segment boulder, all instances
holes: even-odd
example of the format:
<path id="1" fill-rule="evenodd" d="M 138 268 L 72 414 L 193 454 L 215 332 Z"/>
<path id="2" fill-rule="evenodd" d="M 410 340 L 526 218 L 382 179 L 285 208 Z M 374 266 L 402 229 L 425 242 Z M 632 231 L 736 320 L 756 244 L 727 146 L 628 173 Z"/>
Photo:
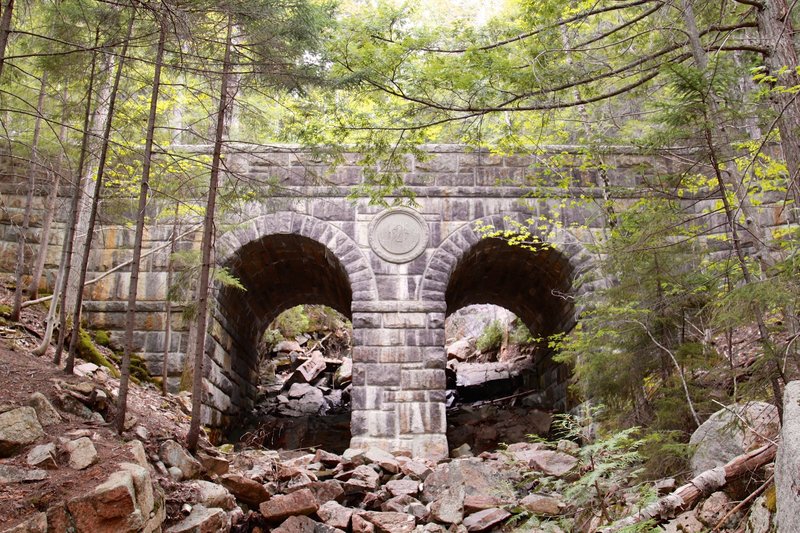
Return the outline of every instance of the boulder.
<path id="1" fill-rule="evenodd" d="M 0 484 L 21 483 L 45 480 L 48 476 L 47 472 L 39 469 L 29 470 L 10 465 L 0 464 Z"/>
<path id="2" fill-rule="evenodd" d="M 692 435 L 689 442 L 696 447 L 690 462 L 693 477 L 703 472 L 725 464 L 735 457 L 766 444 L 765 439 L 775 439 L 780 428 L 776 406 L 763 402 L 750 402 L 743 404 L 733 404 L 712 414 Z"/>
<path id="3" fill-rule="evenodd" d="M 29 466 L 48 469 L 54 469 L 58 467 L 56 460 L 56 448 L 53 442 L 36 446 L 28 453 L 26 461 Z"/>
<path id="4" fill-rule="evenodd" d="M 450 488 L 461 486 L 465 491 L 465 496 L 478 495 L 492 495 L 502 499 L 516 500 L 512 485 L 514 478 L 518 473 L 518 469 L 504 468 L 504 464 L 498 461 L 486 462 L 476 458 L 454 460 L 448 463 L 439 464 L 433 472 L 426 478 L 420 498 L 423 503 L 429 503 L 439 498 L 441 494 Z"/>
<path id="5" fill-rule="evenodd" d="M 188 483 L 192 487 L 197 491 L 197 502 L 208 508 L 212 508 L 217 507 L 226 510 L 232 510 L 235 506 L 235 499 L 231 493 L 222 485 L 202 480 L 195 480 Z"/>
<path id="6" fill-rule="evenodd" d="M 8 457 L 15 454 L 21 448 L 34 442 L 44 436 L 44 431 L 37 417 L 35 409 L 29 406 L 25 406 L 10 410 L 0 414 L 0 457 Z"/>
<path id="7" fill-rule="evenodd" d="M 344 357 L 341 364 L 334 374 L 334 386 L 337 388 L 344 388 L 352 382 L 352 376 L 353 366 L 352 359 L 348 357 Z"/>
<path id="8" fill-rule="evenodd" d="M 398 460 L 390 453 L 378 448 L 371 447 L 364 453 L 364 457 L 367 462 L 376 464 L 386 471 L 393 474 L 399 472 L 400 468 Z"/>
<path id="9" fill-rule="evenodd" d="M 329 480 L 312 482 L 305 487 L 313 493 L 319 505 L 321 505 L 329 501 L 336 501 L 338 502 L 343 499 L 344 494 L 344 490 L 339 482 L 333 479 Z"/>
<path id="10" fill-rule="evenodd" d="M 417 519 L 421 521 L 426 521 L 430 514 L 426 506 L 414 498 L 408 495 L 400 495 L 389 499 L 381 505 L 381 510 L 387 512 L 398 512 L 412 515 Z"/>
<path id="11" fill-rule="evenodd" d="M 400 468 L 402 473 L 407 476 L 420 481 L 424 481 L 432 473 L 432 469 L 425 464 L 414 460 L 408 461 L 401 464 Z"/>
<path id="12" fill-rule="evenodd" d="M 191 513 L 183 520 L 177 524 L 167 529 L 165 533 L 224 533 L 230 531 L 230 524 L 225 511 L 219 508 L 207 508 L 199 504 L 193 507 Z"/>
<path id="13" fill-rule="evenodd" d="M 469 339 L 460 339 L 445 347 L 448 360 L 455 359 L 459 361 L 466 361 L 474 351 L 474 347 Z"/>
<path id="14" fill-rule="evenodd" d="M 97 452 L 90 438 L 86 437 L 83 437 L 67 442 L 64 446 L 65 451 L 69 454 L 68 465 L 75 470 L 82 470 L 94 464 L 98 460 Z"/>
<path id="15" fill-rule="evenodd" d="M 314 386 L 307 383 L 293 383 L 287 392 L 288 398 L 293 399 L 301 398 L 306 395 L 310 393 L 316 389 Z"/>
<path id="16" fill-rule="evenodd" d="M 241 501 L 252 507 L 256 507 L 269 499 L 270 495 L 265 486 L 258 482 L 238 474 L 226 474 L 219 477 L 219 481 L 227 490 L 231 492 L 236 499 Z"/>
<path id="17" fill-rule="evenodd" d="M 354 510 L 343 506 L 335 501 L 328 501 L 321 505 L 317 511 L 317 514 L 322 521 L 330 526 L 346 530 L 349 528 L 350 523 Z"/>
<path id="18" fill-rule="evenodd" d="M 196 457 L 204 470 L 209 474 L 214 474 L 220 476 L 229 472 L 229 463 L 226 459 L 203 452 L 198 452 Z"/>
<path id="19" fill-rule="evenodd" d="M 182 475 L 182 479 L 194 479 L 200 477 L 203 472 L 203 468 L 199 461 L 193 457 L 179 444 L 172 440 L 167 440 L 160 445 L 159 456 L 164 463 L 168 466 L 178 468 Z"/>
<path id="20" fill-rule="evenodd" d="M 143 530 L 148 521 L 150 512 L 144 513 L 139 504 L 134 476 L 130 471 L 121 470 L 114 473 L 103 483 L 87 494 L 73 499 L 68 502 L 66 507 L 77 532 L 84 533 L 113 533 Z M 140 499 L 147 499 L 146 494 Z"/>
<path id="21" fill-rule="evenodd" d="M 775 480 L 777 508 L 775 521 L 780 532 L 800 531 L 800 489 L 797 485 L 798 473 L 800 469 L 800 381 L 791 381 L 785 387 L 783 400 L 784 424 L 781 430 L 781 441 L 777 451 L 774 476 Z"/>
<path id="22" fill-rule="evenodd" d="M 474 495 L 466 496 L 464 502 L 464 508 L 465 514 L 471 514 L 476 512 L 506 505 L 511 503 L 514 501 L 509 499 L 504 499 L 489 495 L 480 494 L 478 495 Z"/>
<path id="23" fill-rule="evenodd" d="M 288 518 L 277 527 L 271 530 L 274 533 L 323 533 L 323 528 L 328 531 L 338 531 L 334 528 L 326 528 L 324 524 L 319 523 L 306 516 L 292 516 Z"/>
<path id="24" fill-rule="evenodd" d="M 280 522 L 293 515 L 309 515 L 314 513 L 319 509 L 319 505 L 313 493 L 308 489 L 302 489 L 286 495 L 278 495 L 260 504 L 259 509 L 261 513 L 267 521 L 274 522 Z"/>
<path id="25" fill-rule="evenodd" d="M 686 511 L 663 525 L 664 533 L 700 533 L 706 531 L 707 529 L 696 517 L 693 511 Z"/>
<path id="26" fill-rule="evenodd" d="M 534 515 L 546 515 L 555 516 L 560 514 L 565 505 L 560 499 L 554 497 L 532 493 L 528 495 L 519 502 L 520 506 L 521 506 Z"/>
<path id="27" fill-rule="evenodd" d="M 718 491 L 713 493 L 696 508 L 696 515 L 698 520 L 708 527 L 713 528 L 735 505 L 727 495 L 723 491 Z M 725 522 L 729 525 L 738 525 L 742 516 L 736 513 Z"/>
<path id="28" fill-rule="evenodd" d="M 519 461 L 522 456 L 526 459 L 525 461 L 530 468 L 550 476 L 561 477 L 568 473 L 578 464 L 578 459 L 570 455 L 556 451 L 543 449 L 541 450 L 531 450 L 514 454 Z"/>
<path id="29" fill-rule="evenodd" d="M 315 452 L 314 461 L 322 464 L 329 467 L 335 466 L 344 460 L 342 457 L 336 454 L 320 449 Z"/>
<path id="30" fill-rule="evenodd" d="M 493 508 L 477 512 L 464 518 L 463 524 L 469 532 L 477 532 L 486 531 L 504 521 L 510 517 L 512 513 L 500 508 Z"/>
<path id="31" fill-rule="evenodd" d="M 59 423 L 63 420 L 58 412 L 46 396 L 45 396 L 40 392 L 35 392 L 28 397 L 27 405 L 35 409 L 38 420 L 42 426 L 47 426 Z"/>
<path id="32" fill-rule="evenodd" d="M 419 492 L 420 484 L 418 481 L 410 479 L 401 479 L 397 480 L 389 480 L 384 486 L 392 496 L 409 495 L 415 495 Z"/>
<path id="33" fill-rule="evenodd" d="M 354 514 L 352 517 L 352 533 L 375 533 L 376 529 L 374 525 L 370 522 L 361 514 Z"/>
<path id="34" fill-rule="evenodd" d="M 160 489 L 154 490 L 153 485 L 148 468 L 139 464 L 123 462 L 119 465 L 120 471 L 129 473 L 133 481 L 138 512 L 140 513 L 145 521 L 145 525 L 141 528 L 143 533 L 156 532 L 160 530 L 162 524 L 166 517 L 166 512 L 163 494 Z"/>
<path id="35" fill-rule="evenodd" d="M 358 517 L 363 519 L 374 526 L 374 531 L 381 533 L 411 533 L 414 529 L 416 525 L 416 521 L 414 517 L 404 513 L 367 511 L 353 516 L 355 532 L 355 518 Z"/>
<path id="36" fill-rule="evenodd" d="M 149 463 L 146 451 L 141 441 L 137 440 L 133 440 L 128 442 L 126 446 L 133 456 L 134 460 L 138 465 L 146 468 L 149 467 Z"/>
<path id="37" fill-rule="evenodd" d="M 325 370 L 327 365 L 321 352 L 315 349 L 312 353 L 310 358 L 298 367 L 296 371 L 289 377 L 289 382 L 303 382 L 310 383 L 316 378 Z"/>
<path id="38" fill-rule="evenodd" d="M 380 481 L 380 475 L 371 467 L 364 465 L 358 465 L 350 474 L 350 478 L 344 483 L 344 489 L 346 493 L 369 491 L 373 491 L 378 488 Z"/>
<path id="39" fill-rule="evenodd" d="M 1 533 L 47 533 L 48 527 L 47 517 L 46 513 L 40 512 L 25 520 L 21 523 L 8 529 L 4 529 Z"/>
<path id="40" fill-rule="evenodd" d="M 767 497 L 763 495 L 754 501 L 750 509 L 746 524 L 745 533 L 769 533 L 773 528 L 772 514 L 768 508 Z"/>
<path id="41" fill-rule="evenodd" d="M 445 491 L 434 501 L 430 504 L 430 513 L 432 518 L 439 522 L 451 524 L 460 524 L 464 515 L 464 509 L 463 505 L 465 497 L 465 490 L 463 486 L 455 486 Z"/>

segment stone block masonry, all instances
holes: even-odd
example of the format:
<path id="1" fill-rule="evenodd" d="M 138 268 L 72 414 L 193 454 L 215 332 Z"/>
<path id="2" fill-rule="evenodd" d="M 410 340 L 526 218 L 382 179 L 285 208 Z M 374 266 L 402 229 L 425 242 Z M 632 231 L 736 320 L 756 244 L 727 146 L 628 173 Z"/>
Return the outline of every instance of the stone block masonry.
<path id="1" fill-rule="evenodd" d="M 533 156 L 501 156 L 450 145 L 426 146 L 427 158 L 408 157 L 404 180 L 417 197 L 414 208 L 387 209 L 347 197 L 365 178 L 358 154 L 344 154 L 346 163 L 335 169 L 313 160 L 309 153 L 290 147 L 248 153 L 244 148 L 227 156 L 239 179 L 277 183 L 279 194 L 249 204 L 219 221 L 215 253 L 219 265 L 227 267 L 247 290 L 217 287 L 206 345 L 204 423 L 226 429 L 238 424 L 254 403 L 258 378 L 257 344 L 267 325 L 282 311 L 302 303 L 326 304 L 353 320 L 352 447 L 374 446 L 436 457 L 447 455 L 445 396 L 444 317 L 462 307 L 483 302 L 501 305 L 518 315 L 536 336 L 568 331 L 577 319 L 570 295 L 588 291 L 604 282 L 590 277 L 594 260 L 584 246 L 603 225 L 602 197 L 596 173 L 580 164 L 579 150 L 574 150 L 575 166 L 566 165 L 571 147 L 557 147 L 557 173 L 544 153 Z M 181 313 L 193 300 L 192 277 L 177 271 L 171 288 L 167 286 L 168 246 L 144 261 L 137 316 L 136 346 L 153 374 L 160 375 L 166 349 L 170 388 L 178 388 L 191 335 Z M 122 339 L 129 272 L 124 268 L 85 289 L 88 322 L 111 332 L 114 342 Z M 637 185 L 661 172 L 675 172 L 678 164 L 665 158 L 643 157 L 623 148 L 606 156 L 615 196 L 623 203 L 637 199 Z M 109 200 L 90 261 L 90 279 L 129 259 L 133 231 Z M 0 271 L 13 272 L 16 255 L 16 224 L 24 204 L 24 177 L 9 171 L 0 181 L 6 209 L 0 212 Z M 513 221 L 524 223 L 530 216 L 536 219 L 534 230 L 549 243 L 535 252 L 481 237 L 475 230 L 476 222 L 514 231 Z M 552 408 L 565 409 L 568 370 L 545 358 L 536 362 L 542 396 Z M 52 284 L 58 266 L 66 209 L 59 208 L 48 252 L 46 284 Z M 172 225 L 157 222 L 148 228 L 144 253 L 169 243 Z M 38 243 L 43 203 L 37 199 L 29 243 Z M 176 245 L 183 251 L 198 247 L 199 232 L 185 234 Z M 685 198 L 698 210 L 713 208 L 714 198 Z M 167 316 L 165 294 L 177 288 L 181 295 Z M 570 176 L 573 186 L 563 190 L 553 180 Z M 59 200 L 65 206 L 70 192 L 64 187 Z M 184 221 L 179 233 L 198 221 Z M 763 205 L 765 217 L 773 213 L 769 205 Z M 169 347 L 165 330 L 171 324 Z"/>

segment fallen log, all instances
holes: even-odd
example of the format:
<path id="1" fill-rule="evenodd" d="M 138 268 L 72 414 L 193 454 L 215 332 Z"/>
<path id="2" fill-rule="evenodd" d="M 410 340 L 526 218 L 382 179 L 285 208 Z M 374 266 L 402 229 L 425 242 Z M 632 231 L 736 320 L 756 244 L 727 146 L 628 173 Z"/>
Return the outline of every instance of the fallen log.
<path id="1" fill-rule="evenodd" d="M 637 524 L 651 519 L 660 520 L 666 519 L 692 507 L 701 497 L 718 490 L 742 475 L 752 472 L 774 460 L 777 448 L 776 444 L 770 443 L 752 451 L 736 457 L 723 466 L 703 472 L 670 494 L 645 507 L 635 514 L 615 522 L 599 530 L 603 533 L 613 533 L 625 527 Z"/>

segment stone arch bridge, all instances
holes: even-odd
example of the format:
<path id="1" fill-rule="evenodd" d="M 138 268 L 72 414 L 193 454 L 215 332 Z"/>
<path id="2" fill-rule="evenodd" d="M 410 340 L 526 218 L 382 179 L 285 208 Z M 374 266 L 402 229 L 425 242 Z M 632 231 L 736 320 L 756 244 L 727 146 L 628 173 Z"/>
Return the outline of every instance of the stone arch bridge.
<path id="1" fill-rule="evenodd" d="M 427 146 L 425 158 L 408 157 L 405 182 L 416 195 L 416 207 L 386 208 L 347 198 L 365 177 L 357 162 L 330 168 L 302 150 L 277 148 L 228 154 L 227 163 L 240 178 L 272 182 L 273 191 L 269 202 L 252 202 L 220 223 L 215 255 L 247 289 L 218 288 L 206 346 L 204 423 L 229 428 L 254 402 L 258 377 L 257 343 L 269 323 L 281 312 L 300 303 L 326 304 L 353 320 L 352 447 L 375 445 L 388 449 L 406 449 L 417 455 L 440 456 L 447 454 L 445 400 L 445 317 L 460 308 L 475 303 L 495 303 L 517 314 L 536 336 L 570 330 L 577 318 L 571 295 L 592 289 L 598 281 L 585 280 L 594 259 L 585 247 L 602 225 L 603 188 L 599 187 L 600 173 L 577 163 L 578 155 L 565 149 L 537 156 L 499 156 L 454 146 Z M 153 373 L 160 376 L 168 319 L 172 326 L 169 373 L 173 387 L 179 379 L 189 334 L 178 309 L 166 317 L 168 246 L 173 227 L 168 223 L 149 226 L 144 249 L 164 248 L 146 258 L 141 279 L 136 342 Z M 606 156 L 607 174 L 618 202 L 634 201 L 643 183 L 657 175 L 675 171 L 669 158 L 642 157 L 620 149 Z M 124 268 L 85 289 L 86 307 L 90 322 L 121 340 L 129 275 Z M 105 223 L 89 263 L 94 275 L 128 261 L 133 239 L 129 225 Z M 500 239 L 481 239 L 475 223 L 511 230 L 531 217 L 536 221 L 534 230 L 551 244 L 536 251 L 510 246 Z M 0 232 L 4 270 L 12 272 L 16 234 L 10 220 L 24 202 L 21 180 L 7 179 L 2 186 L 7 208 Z M 540 387 L 554 409 L 565 409 L 568 372 L 545 357 L 536 362 Z M 50 243 L 50 279 L 60 260 L 61 233 L 57 228 Z M 178 248 L 197 247 L 199 231 L 184 238 Z M 711 206 L 710 199 L 692 202 L 697 213 Z M 520 187 L 534 177 L 537 187 Z M 358 161 L 357 154 L 347 154 L 345 161 Z M 569 189 L 555 185 L 570 180 Z"/>

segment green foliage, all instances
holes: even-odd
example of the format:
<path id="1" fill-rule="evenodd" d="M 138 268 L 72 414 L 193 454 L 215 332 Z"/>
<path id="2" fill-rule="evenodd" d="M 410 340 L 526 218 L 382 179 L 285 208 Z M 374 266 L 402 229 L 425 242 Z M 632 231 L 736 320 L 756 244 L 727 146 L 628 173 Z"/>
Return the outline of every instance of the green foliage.
<path id="1" fill-rule="evenodd" d="M 503 325 L 498 320 L 494 320 L 487 325 L 479 336 L 476 342 L 476 347 L 483 353 L 499 349 L 502 344 L 504 333 Z"/>
<path id="2" fill-rule="evenodd" d="M 573 476 L 567 479 L 550 477 L 534 471 L 526 474 L 526 482 L 535 485 L 536 492 L 559 492 L 570 504 L 571 514 L 549 520 L 565 529 L 589 516 L 601 516 L 602 524 L 608 525 L 628 514 L 628 500 L 635 497 L 642 507 L 657 497 L 657 491 L 645 483 L 639 483 L 646 457 L 643 452 L 648 446 L 649 438 L 643 438 L 641 428 L 635 427 L 626 429 L 614 431 L 584 443 L 577 453 L 579 464 Z M 586 427 L 594 422 L 593 417 L 603 410 L 595 407 L 586 418 L 569 415 L 557 415 L 554 421 L 554 431 L 560 439 L 586 440 Z M 543 520 L 536 517 L 530 517 L 523 527 L 538 526 Z M 556 447 L 556 442 L 544 442 L 551 447 Z M 646 528 L 640 531 L 650 531 Z"/>
<path id="3" fill-rule="evenodd" d="M 3 304 L 0 304 L 0 317 L 7 318 L 11 315 L 12 310 L 11 306 Z"/>
<path id="4" fill-rule="evenodd" d="M 306 313 L 303 305 L 298 305 L 287 310 L 280 314 L 275 320 L 271 329 L 277 329 L 284 338 L 293 338 L 305 332 L 309 331 L 310 323 L 309 317 Z"/>
<path id="5" fill-rule="evenodd" d="M 515 318 L 511 326 L 509 334 L 509 343 L 517 345 L 530 345 L 536 343 L 538 339 L 534 337 L 526 325 L 519 318 Z"/>

